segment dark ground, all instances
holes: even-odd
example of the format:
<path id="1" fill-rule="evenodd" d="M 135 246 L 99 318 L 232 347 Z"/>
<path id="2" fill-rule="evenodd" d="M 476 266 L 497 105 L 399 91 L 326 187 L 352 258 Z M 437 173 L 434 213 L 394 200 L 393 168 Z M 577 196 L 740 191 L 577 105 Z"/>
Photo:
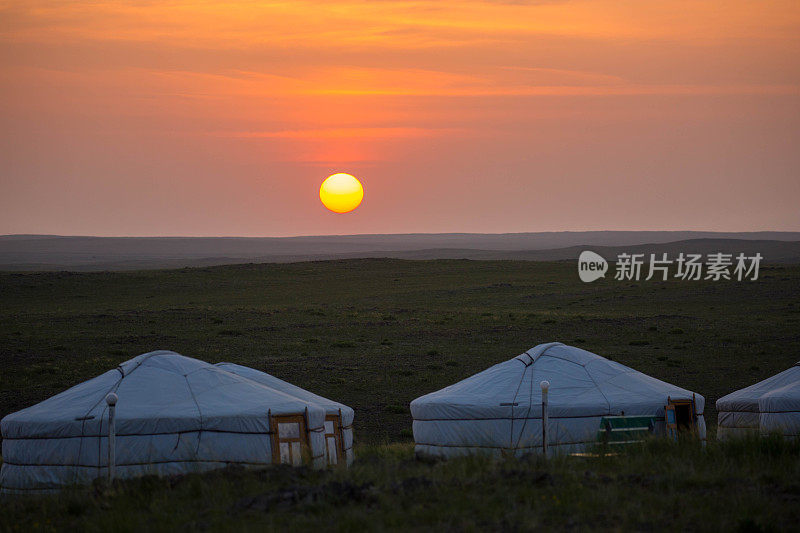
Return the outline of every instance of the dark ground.
<path id="1" fill-rule="evenodd" d="M 605 278 L 590 284 L 580 283 L 573 263 L 447 261 L 362 260 L 229 266 L 179 270 L 120 273 L 0 273 L 0 416 L 28 406 L 144 352 L 165 348 L 211 362 L 230 361 L 258 368 L 356 408 L 356 434 L 360 442 L 385 442 L 408 436 L 410 401 L 516 355 L 537 344 L 556 340 L 584 348 L 705 396 L 710 426 L 715 422 L 714 402 L 720 396 L 783 370 L 800 359 L 800 265 L 766 266 L 759 281 L 722 281 L 620 282 Z"/>

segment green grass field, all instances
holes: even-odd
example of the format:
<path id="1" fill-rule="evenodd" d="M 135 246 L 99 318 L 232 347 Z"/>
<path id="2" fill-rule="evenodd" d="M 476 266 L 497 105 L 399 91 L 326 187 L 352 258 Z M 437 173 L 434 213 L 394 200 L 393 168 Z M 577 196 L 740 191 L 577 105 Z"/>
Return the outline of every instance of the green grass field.
<path id="1" fill-rule="evenodd" d="M 0 416 L 23 408 L 144 352 L 164 348 L 211 362 L 230 361 L 261 369 L 354 408 L 358 459 L 351 471 L 318 472 L 277 468 L 259 472 L 230 471 L 168 480 L 139 479 L 111 489 L 98 487 L 55 497 L 0 501 L 0 528 L 90 526 L 99 529 L 250 526 L 361 528 L 528 529 L 534 527 L 669 529 L 796 528 L 800 518 L 800 453 L 797 446 L 763 443 L 723 446 L 713 443 L 714 403 L 718 397 L 785 369 L 800 358 L 800 265 L 765 266 L 756 282 L 619 282 L 609 279 L 583 285 L 572 262 L 353 260 L 116 273 L 0 273 Z M 486 462 L 475 458 L 431 465 L 413 460 L 408 402 L 516 355 L 537 344 L 555 340 L 579 346 L 705 396 L 712 441 L 706 451 L 660 443 L 613 458 Z"/>
<path id="2" fill-rule="evenodd" d="M 565 457 L 545 461 L 536 455 L 525 459 L 493 461 L 471 456 L 433 465 L 415 460 L 411 443 L 360 447 L 358 461 L 348 470 L 315 470 L 282 466 L 258 470 L 233 469 L 169 478 L 141 478 L 108 486 L 100 482 L 84 490 L 69 490 L 57 496 L 14 498 L 2 503 L 0 529 L 14 531 L 71 529 L 103 532 L 154 530 L 311 531 L 420 530 L 457 531 L 606 530 L 735 531 L 796 531 L 800 517 L 800 444 L 770 439 L 721 445 L 712 441 L 704 451 L 694 443 L 653 442 L 618 456 L 592 459 Z"/>

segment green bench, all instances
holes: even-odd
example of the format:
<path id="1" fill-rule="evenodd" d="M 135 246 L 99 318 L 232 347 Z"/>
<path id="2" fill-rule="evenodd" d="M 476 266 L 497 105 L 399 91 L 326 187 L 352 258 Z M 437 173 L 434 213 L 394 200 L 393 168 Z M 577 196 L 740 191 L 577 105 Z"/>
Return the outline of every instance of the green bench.
<path id="1" fill-rule="evenodd" d="M 652 434 L 656 419 L 656 417 L 650 416 L 606 416 L 601 419 L 599 428 L 597 432 L 597 438 L 598 442 L 609 445 L 622 445 L 642 442 Z"/>

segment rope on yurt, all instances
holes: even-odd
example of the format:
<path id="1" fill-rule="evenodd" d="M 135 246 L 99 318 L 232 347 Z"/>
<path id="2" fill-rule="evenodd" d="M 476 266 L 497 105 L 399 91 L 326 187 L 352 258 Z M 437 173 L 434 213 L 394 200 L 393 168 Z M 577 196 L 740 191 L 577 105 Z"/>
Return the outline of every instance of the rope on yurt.
<path id="1" fill-rule="evenodd" d="M 532 375 L 530 381 L 530 386 L 528 406 L 525 416 L 522 428 L 520 430 L 518 439 L 513 448 L 515 450 L 519 448 L 519 444 L 521 440 L 528 422 L 531 409 L 533 404 L 532 400 L 534 379 L 533 378 L 533 366 L 532 364 L 526 368 L 525 372 L 527 372 L 528 368 L 531 368 Z M 512 422 L 513 425 L 513 419 Z"/>
<path id="2" fill-rule="evenodd" d="M 518 384 L 511 402 L 510 401 L 511 415 L 511 419 L 509 441 L 509 449 L 514 449 L 514 441 L 513 443 L 514 435 L 514 408 L 517 403 L 516 400 L 523 381 L 529 365 L 525 365 Z"/>
<path id="3" fill-rule="evenodd" d="M 97 406 L 103 402 L 109 393 L 116 393 L 119 389 L 124 378 L 140 367 L 145 361 L 154 355 L 152 352 L 148 357 L 142 358 L 131 371 L 126 374 L 122 369 L 120 364 L 115 369 L 122 375 L 105 393 L 101 395 L 100 399 L 91 406 L 84 416 L 76 419 L 81 421 L 81 432 L 77 457 L 79 459 L 82 455 L 82 449 L 85 438 L 86 422 L 94 417 L 88 416 Z M 102 427 L 108 407 L 107 405 L 100 413 L 97 441 L 98 460 L 97 463 L 98 477 L 100 477 L 100 470 L 103 468 L 101 463 L 102 453 L 101 454 L 103 434 Z M 74 480 L 77 482 L 77 470 L 76 468 Z M 71 466 L 81 467 L 80 463 L 76 463 Z"/>
<path id="4" fill-rule="evenodd" d="M 200 419 L 200 424 L 198 432 L 197 442 L 195 452 L 195 458 L 199 454 L 200 442 L 202 437 L 202 433 L 204 428 L 204 421 L 203 417 L 202 412 L 193 391 L 190 383 L 188 379 L 188 374 L 183 376 L 187 384 L 189 391 L 196 406 Z"/>
<path id="5" fill-rule="evenodd" d="M 550 348 L 564 344 L 556 342 L 546 344 L 543 348 L 537 355 L 535 359 L 526 352 L 532 363 L 525 365 L 525 369 L 512 402 L 512 408 L 511 439 L 512 449 L 518 449 L 519 444 L 527 424 L 532 406 L 532 400 L 534 384 L 533 374 L 534 372 L 533 367 L 536 361 L 546 353 Z M 523 425 L 520 431 L 516 444 L 513 443 L 513 427 L 514 423 L 513 410 L 513 405 L 517 403 L 516 401 L 520 386 L 527 372 L 528 368 L 531 368 L 532 377 L 531 375 L 528 407 L 524 419 Z"/>

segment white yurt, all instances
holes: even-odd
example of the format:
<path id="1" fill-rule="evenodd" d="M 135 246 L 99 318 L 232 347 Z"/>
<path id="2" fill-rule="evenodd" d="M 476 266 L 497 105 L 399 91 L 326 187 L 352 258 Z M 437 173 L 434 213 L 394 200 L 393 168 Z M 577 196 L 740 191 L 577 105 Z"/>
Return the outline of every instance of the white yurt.
<path id="1" fill-rule="evenodd" d="M 542 451 L 542 381 L 549 382 L 547 435 L 548 453 L 576 452 L 597 441 L 598 430 L 604 417 L 625 417 L 644 416 L 655 417 L 655 432 L 665 432 L 665 407 L 678 415 L 678 423 L 693 428 L 701 439 L 705 439 L 704 398 L 692 392 L 664 382 L 582 349 L 554 342 L 539 345 L 520 355 L 443 389 L 418 398 L 411 403 L 414 436 L 417 454 L 438 457 L 478 453 L 523 455 Z"/>
<path id="2" fill-rule="evenodd" d="M 326 410 L 325 425 L 325 452 L 326 462 L 330 465 L 345 463 L 349 465 L 353 460 L 353 430 L 354 410 L 345 405 L 318 395 L 266 373 L 252 368 L 232 363 L 223 362 L 216 365 L 218 367 L 307 402 L 321 406 Z"/>
<path id="3" fill-rule="evenodd" d="M 722 440 L 736 436 L 753 435 L 780 434 L 788 438 L 800 438 L 800 361 L 791 368 L 757 383 L 724 396 L 717 401 L 718 421 L 717 437 Z"/>
<path id="4" fill-rule="evenodd" d="M 87 483 L 109 474 L 109 394 L 116 394 L 113 468 L 115 477 L 125 478 L 148 474 L 167 475 L 207 470 L 233 464 L 262 465 L 281 462 L 298 464 L 305 458 L 317 466 L 324 466 L 324 426 L 326 411 L 324 407 L 271 388 L 213 365 L 168 351 L 155 351 L 138 356 L 99 376 L 75 386 L 40 403 L 4 417 L 0 423 L 2 435 L 2 466 L 0 470 L 0 491 L 25 493 L 54 490 L 67 485 Z"/>

